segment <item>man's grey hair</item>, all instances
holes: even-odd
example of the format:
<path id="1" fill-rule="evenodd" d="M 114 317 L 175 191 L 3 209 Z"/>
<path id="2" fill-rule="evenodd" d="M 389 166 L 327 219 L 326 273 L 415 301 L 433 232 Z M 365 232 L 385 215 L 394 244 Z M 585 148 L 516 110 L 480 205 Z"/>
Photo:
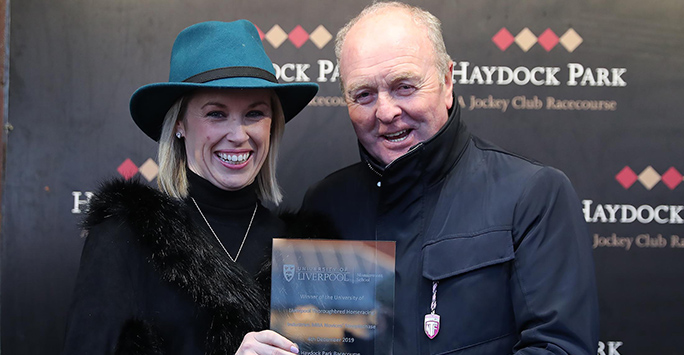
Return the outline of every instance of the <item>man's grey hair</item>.
<path id="1" fill-rule="evenodd" d="M 338 31 L 335 41 L 335 53 L 338 64 L 340 63 L 341 51 L 348 32 L 356 23 L 366 16 L 374 14 L 390 9 L 400 9 L 404 10 L 411 15 L 416 24 L 424 26 L 427 31 L 428 37 L 433 46 L 436 64 L 435 64 L 439 73 L 447 73 L 450 65 L 451 59 L 446 50 L 443 38 L 440 20 L 429 12 L 419 7 L 395 1 L 377 2 L 367 7 Z M 340 77 L 340 84 L 344 93 L 344 84 Z"/>

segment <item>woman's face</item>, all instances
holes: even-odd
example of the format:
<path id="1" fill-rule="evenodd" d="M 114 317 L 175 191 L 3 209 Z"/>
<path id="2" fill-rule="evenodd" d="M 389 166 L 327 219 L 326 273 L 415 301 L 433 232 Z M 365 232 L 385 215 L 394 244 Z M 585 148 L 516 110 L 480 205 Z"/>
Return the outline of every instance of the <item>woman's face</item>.
<path id="1" fill-rule="evenodd" d="M 253 182 L 266 159 L 269 149 L 271 124 L 273 112 L 271 104 L 272 91 L 265 89 L 203 89 L 196 92 L 187 100 L 185 118 L 177 122 L 176 130 L 184 136 L 189 169 L 223 190 L 239 190 Z"/>

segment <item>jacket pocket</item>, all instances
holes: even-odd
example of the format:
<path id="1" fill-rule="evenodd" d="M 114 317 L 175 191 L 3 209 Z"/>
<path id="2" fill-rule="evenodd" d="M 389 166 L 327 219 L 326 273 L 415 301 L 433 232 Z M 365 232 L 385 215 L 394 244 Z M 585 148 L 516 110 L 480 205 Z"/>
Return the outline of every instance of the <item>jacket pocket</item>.
<path id="1" fill-rule="evenodd" d="M 429 281 L 438 281 L 435 312 L 441 316 L 439 334 L 433 339 L 424 338 L 431 354 L 470 353 L 471 349 L 497 348 L 496 354 L 511 353 L 513 346 L 517 340 L 511 293 L 511 262 L 515 257 L 510 230 L 506 228 L 493 228 L 478 233 L 441 236 L 424 246 L 422 253 L 423 277 Z"/>
<path id="2" fill-rule="evenodd" d="M 505 262 L 514 259 L 514 251 L 512 241 L 511 231 L 507 229 L 494 229 L 475 234 L 455 235 L 442 236 L 424 246 L 423 251 L 423 276 L 428 279 L 434 281 L 443 279 L 461 274 L 484 267 Z"/>

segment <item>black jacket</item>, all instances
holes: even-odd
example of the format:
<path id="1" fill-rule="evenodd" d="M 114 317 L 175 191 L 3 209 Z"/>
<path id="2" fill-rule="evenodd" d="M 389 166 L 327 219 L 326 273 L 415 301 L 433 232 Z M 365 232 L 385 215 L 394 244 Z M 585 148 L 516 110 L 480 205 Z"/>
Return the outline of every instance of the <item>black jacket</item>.
<path id="1" fill-rule="evenodd" d="M 255 277 L 230 260 L 198 217 L 192 202 L 175 200 L 145 185 L 135 182 L 115 181 L 105 185 L 91 201 L 85 227 L 88 234 L 84 248 L 67 330 L 64 354 L 234 354 L 246 332 L 268 328 L 268 293 Z M 270 252 L 271 238 L 279 236 L 282 224 L 264 207 L 258 209 L 249 237 L 250 241 L 264 244 L 264 255 L 247 255 L 242 257 L 264 259 Z"/>
<path id="2" fill-rule="evenodd" d="M 393 354 L 595 354 L 598 341 L 598 305 L 590 239 L 581 212 L 581 205 L 568 179 L 559 171 L 506 152 L 470 134 L 460 119 L 457 107 L 443 128 L 432 138 L 413 147 L 409 152 L 385 167 L 375 162 L 361 146 L 362 161 L 332 174 L 311 188 L 304 199 L 302 211 L 322 213 L 331 219 L 344 239 L 396 240 L 397 252 Z M 423 318 L 430 310 L 433 281 L 438 281 L 436 313 L 441 316 L 441 329 L 433 340 L 424 334 Z"/>

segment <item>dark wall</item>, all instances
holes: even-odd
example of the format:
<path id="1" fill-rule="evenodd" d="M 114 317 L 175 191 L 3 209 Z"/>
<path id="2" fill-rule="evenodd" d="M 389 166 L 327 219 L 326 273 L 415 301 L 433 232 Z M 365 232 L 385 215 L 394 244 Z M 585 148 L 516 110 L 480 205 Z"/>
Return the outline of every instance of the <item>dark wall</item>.
<path id="1" fill-rule="evenodd" d="M 468 62 L 465 72 L 455 72 L 456 86 L 464 118 L 473 132 L 510 150 L 559 168 L 569 176 L 585 206 L 585 214 L 594 242 L 601 307 L 601 354 L 670 354 L 680 352 L 684 293 L 684 212 L 682 99 L 684 95 L 684 4 L 677 0 L 645 1 L 479 1 L 457 0 L 449 1 L 414 1 L 442 19 L 447 48 L 459 71 Z M 24 0 L 11 2 L 9 120 L 14 128 L 7 138 L 6 178 L 2 187 L 1 351 L 7 354 L 55 354 L 61 346 L 66 315 L 83 242 L 78 227 L 80 202 L 104 179 L 129 173 L 154 183 L 156 145 L 137 129 L 128 114 L 128 99 L 140 85 L 167 80 L 169 55 L 175 35 L 187 26 L 200 21 L 248 18 L 266 34 L 265 47 L 275 64 L 286 70 L 280 81 L 295 79 L 297 63 L 305 75 L 298 79 L 321 84 L 319 95 L 301 115 L 287 125 L 278 173 L 286 194 L 285 208 L 296 208 L 308 186 L 336 169 L 358 160 L 355 137 L 339 97 L 338 83 L 324 70 L 326 61 L 334 62 L 333 43 L 324 41 L 326 31 L 333 35 L 348 19 L 360 11 L 367 1 L 286 1 L 76 0 Z M 277 46 L 275 25 L 288 33 L 300 25 L 305 32 L 303 43 L 288 39 Z M 492 66 L 517 73 L 519 82 L 499 83 L 498 71 L 488 83 L 486 73 Z M 531 81 L 525 78 L 538 67 L 546 68 Z M 584 70 L 573 82 L 571 69 Z M 506 110 L 493 105 L 508 100 Z M 506 41 L 506 31 L 519 42 Z M 632 208 L 641 216 L 632 220 Z"/>
<path id="2" fill-rule="evenodd" d="M 6 29 L 7 9 L 7 5 L 5 1 L 1 1 L 0 4 L 0 63 L 2 63 L 2 69 L 0 72 L 0 83 L 2 83 L 3 93 L 0 97 L 0 109 L 2 109 L 1 117 L 2 115 L 2 130 L 0 130 L 0 201 L 2 197 L 2 190 L 4 183 L 5 149 L 5 133 L 11 128 L 5 124 L 7 124 L 7 118 L 5 114 L 5 90 L 8 86 L 6 80 L 5 70 L 7 57 L 6 58 L 7 39 L 6 37 L 7 33 Z M 2 214 L 0 210 L 0 229 L 2 224 Z"/>

